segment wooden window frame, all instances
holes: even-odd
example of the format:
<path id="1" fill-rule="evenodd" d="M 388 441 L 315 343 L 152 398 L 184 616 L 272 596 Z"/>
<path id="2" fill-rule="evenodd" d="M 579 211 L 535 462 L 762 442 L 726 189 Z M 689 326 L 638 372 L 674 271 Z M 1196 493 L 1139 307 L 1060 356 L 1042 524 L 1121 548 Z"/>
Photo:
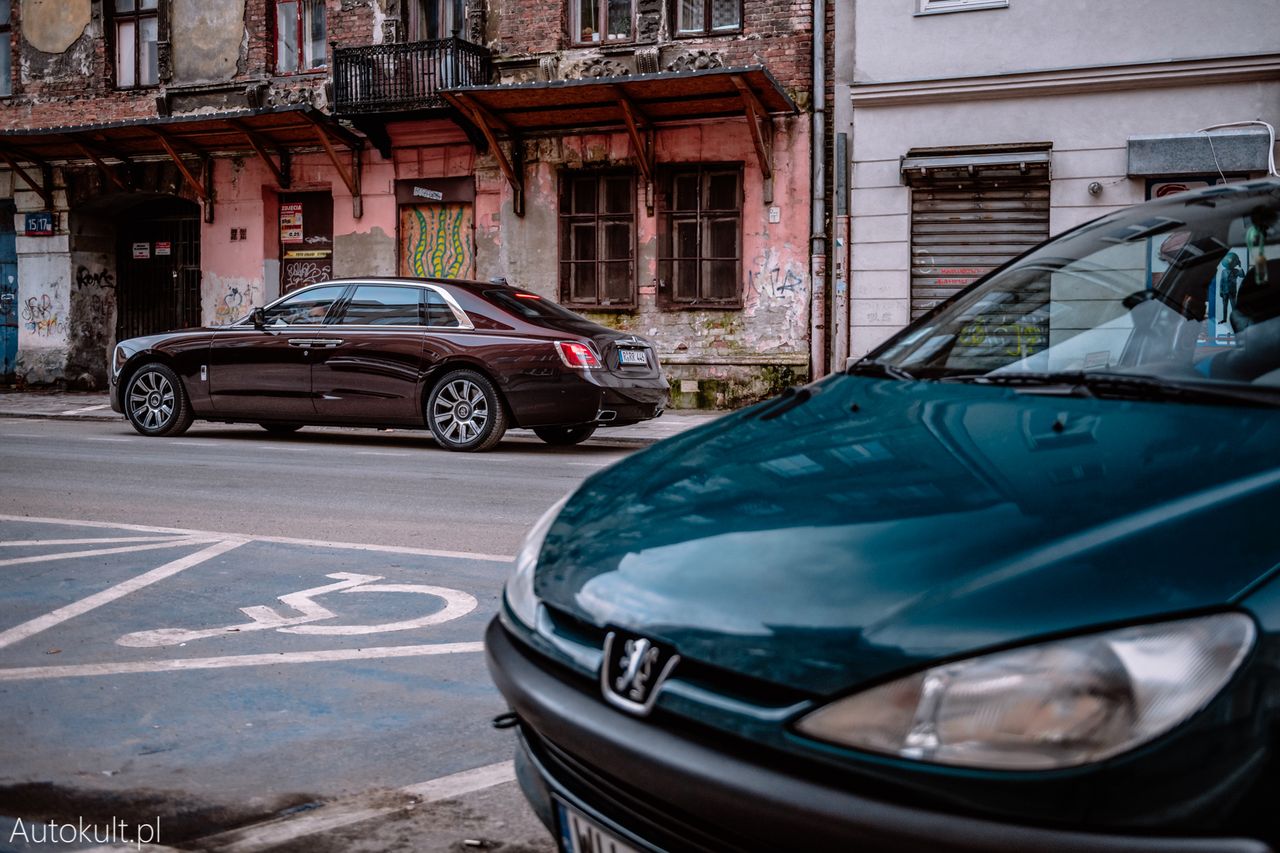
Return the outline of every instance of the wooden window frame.
<path id="1" fill-rule="evenodd" d="M 327 73 L 330 63 L 328 43 L 329 29 L 327 17 L 327 4 L 321 0 L 315 2 L 324 18 L 325 34 L 321 65 L 311 67 L 306 67 L 305 6 L 314 0 L 273 0 L 270 5 L 271 60 L 273 73 L 277 76 L 288 76 Z M 282 2 L 290 2 L 295 4 L 297 14 L 294 20 L 294 25 L 297 38 L 296 68 L 292 70 L 282 70 L 280 59 L 279 7 Z"/>
<path id="2" fill-rule="evenodd" d="M 744 170 L 744 164 L 740 162 L 723 163 L 693 163 L 668 166 L 659 171 L 657 213 L 658 235 L 659 307 L 666 310 L 742 309 L 743 303 L 742 267 L 743 262 Z M 681 220 L 696 222 L 698 231 L 698 253 L 696 257 L 678 259 L 696 262 L 698 295 L 692 299 L 677 297 L 674 277 L 675 253 L 674 223 Z M 705 223 L 712 219 L 726 219 L 732 217 L 737 219 L 736 257 L 709 257 L 705 251 Z M 734 260 L 736 286 L 733 297 L 720 299 L 706 297 L 703 276 L 704 262 Z M 736 209 L 704 209 L 709 178 L 712 174 L 734 172 L 737 180 Z M 696 211 L 674 210 L 671 205 L 675 179 L 692 173 L 698 175 L 698 206 Z"/>
<path id="3" fill-rule="evenodd" d="M 567 169 L 560 172 L 558 191 L 558 251 L 558 286 L 561 304 L 571 308 L 599 311 L 634 311 L 637 305 L 638 231 L 637 174 L 633 169 Z M 604 284 L 603 271 L 606 264 L 618 261 L 603 257 L 604 227 L 607 223 L 625 221 L 630 225 L 629 259 L 630 267 L 628 297 L 625 302 L 606 302 L 600 298 Z M 593 179 L 596 183 L 596 210 L 589 214 L 565 212 L 565 187 L 570 181 Z M 590 261 L 576 261 L 565 254 L 571 251 L 571 230 L 573 225 L 591 222 L 595 227 L 596 257 Z M 604 179 L 625 177 L 630 181 L 628 213 L 608 213 L 603 209 Z M 596 271 L 596 299 L 592 301 L 574 300 L 572 296 L 572 280 L 566 273 L 575 266 L 592 263 Z"/>
<path id="4" fill-rule="evenodd" d="M 713 29 L 711 25 L 712 5 L 712 0 L 704 0 L 704 14 L 703 29 L 684 31 L 679 30 L 679 6 L 680 0 L 671 0 L 669 7 L 670 14 L 669 19 L 670 28 L 674 38 L 679 39 L 700 39 L 736 35 L 743 33 L 744 9 L 743 0 L 737 0 L 738 12 L 738 24 L 733 28 Z"/>
<path id="5" fill-rule="evenodd" d="M 133 7 L 131 11 L 120 12 L 116 8 L 116 0 L 104 0 L 104 5 L 109 13 L 110 54 L 112 67 L 112 84 L 114 89 L 120 91 L 138 91 L 155 89 L 161 86 L 159 62 L 159 47 L 161 40 L 161 6 L 166 0 L 156 0 L 156 9 L 141 9 L 141 0 L 131 0 Z M 156 27 L 156 44 L 157 60 L 156 81 L 151 83 L 140 83 L 142 66 L 140 53 L 142 21 L 148 19 L 154 19 Z M 119 32 L 120 24 L 127 21 L 132 21 L 134 26 L 133 47 L 133 61 L 134 81 L 133 85 L 121 85 L 121 65 L 118 54 L 120 41 Z"/>
<path id="6" fill-rule="evenodd" d="M 567 18 L 571 43 L 576 46 L 591 46 L 602 47 L 631 44 L 636 41 L 637 22 L 637 0 L 627 0 L 630 6 L 629 35 L 625 38 L 609 39 L 606 31 L 600 40 L 582 39 L 582 27 L 579 17 L 582 0 L 568 0 L 569 6 Z M 592 0 L 602 21 L 608 22 L 608 0 Z"/>

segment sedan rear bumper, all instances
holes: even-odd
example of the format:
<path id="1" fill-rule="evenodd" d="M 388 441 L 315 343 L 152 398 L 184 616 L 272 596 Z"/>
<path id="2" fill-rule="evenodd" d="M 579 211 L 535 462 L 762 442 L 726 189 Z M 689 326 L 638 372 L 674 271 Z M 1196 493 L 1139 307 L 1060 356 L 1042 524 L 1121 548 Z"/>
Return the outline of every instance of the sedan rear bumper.
<path id="1" fill-rule="evenodd" d="M 520 719 L 523 733 L 517 764 L 520 782 L 535 811 L 555 833 L 553 795 L 633 843 L 657 849 L 855 849 L 865 851 L 1090 851 L 1094 853 L 1160 851 L 1236 853 L 1265 853 L 1270 847 L 1252 839 L 1147 837 L 1110 835 L 1013 825 L 878 801 L 850 793 L 813 775 L 812 779 L 716 746 L 713 736 L 698 737 L 617 711 L 574 680 L 561 679 L 555 670 L 519 645 L 495 618 L 486 634 L 487 661 L 494 681 Z"/>

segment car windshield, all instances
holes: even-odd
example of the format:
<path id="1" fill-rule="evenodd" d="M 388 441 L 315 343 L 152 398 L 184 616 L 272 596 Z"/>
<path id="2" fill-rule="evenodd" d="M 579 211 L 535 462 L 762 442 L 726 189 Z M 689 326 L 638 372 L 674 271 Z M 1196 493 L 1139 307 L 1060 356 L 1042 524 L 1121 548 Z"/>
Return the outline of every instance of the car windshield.
<path id="1" fill-rule="evenodd" d="M 1280 399 L 1280 182 L 1225 184 L 1206 191 L 1177 195 L 1096 220 L 1049 242 L 1004 267 L 920 319 L 851 370 L 893 377 L 1026 385 L 1062 383 L 1149 392 L 1155 386 L 1194 387 Z"/>

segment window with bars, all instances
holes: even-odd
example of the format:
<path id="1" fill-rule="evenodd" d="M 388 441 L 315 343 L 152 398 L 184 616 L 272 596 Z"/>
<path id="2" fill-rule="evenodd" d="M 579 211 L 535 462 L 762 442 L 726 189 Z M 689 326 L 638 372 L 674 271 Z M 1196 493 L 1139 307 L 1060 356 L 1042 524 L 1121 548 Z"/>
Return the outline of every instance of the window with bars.
<path id="1" fill-rule="evenodd" d="M 680 36 L 695 35 L 711 35 L 741 31 L 742 21 L 742 0 L 673 0 L 673 16 L 675 33 Z"/>
<path id="2" fill-rule="evenodd" d="M 628 172 L 584 172 L 569 171 L 561 174 L 559 215 L 560 223 L 560 302 L 575 307 L 628 308 L 635 306 L 635 247 L 636 201 L 635 175 Z"/>
<path id="3" fill-rule="evenodd" d="M 159 81 L 158 45 L 159 25 L 159 0 L 114 0 L 112 8 L 112 19 L 114 27 L 116 87 L 120 89 L 131 89 L 157 86 Z"/>
<path id="4" fill-rule="evenodd" d="M 659 234 L 660 296 L 664 305 L 672 307 L 741 307 L 742 203 L 742 169 L 740 165 L 726 166 L 705 165 L 694 168 L 669 170 L 661 176 L 659 200 Z"/>
<path id="5" fill-rule="evenodd" d="M 324 0 L 276 0 L 274 33 L 276 48 L 275 71 L 281 74 L 308 71 L 326 67 L 326 25 Z"/>
<path id="6" fill-rule="evenodd" d="M 569 0 L 571 12 L 570 19 L 571 34 L 574 42 L 582 44 L 609 42 L 625 42 L 633 40 L 635 9 L 633 0 Z"/>

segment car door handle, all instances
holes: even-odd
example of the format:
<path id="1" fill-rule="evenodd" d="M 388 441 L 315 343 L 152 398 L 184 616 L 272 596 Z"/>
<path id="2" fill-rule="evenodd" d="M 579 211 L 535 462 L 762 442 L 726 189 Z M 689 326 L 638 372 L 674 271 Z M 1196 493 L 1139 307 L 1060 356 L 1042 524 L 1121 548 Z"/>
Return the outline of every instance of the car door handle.
<path id="1" fill-rule="evenodd" d="M 333 348 L 345 343 L 344 339 L 328 338 L 294 338 L 288 340 L 288 344 L 295 347 L 308 348 L 314 347 L 321 348 Z"/>

